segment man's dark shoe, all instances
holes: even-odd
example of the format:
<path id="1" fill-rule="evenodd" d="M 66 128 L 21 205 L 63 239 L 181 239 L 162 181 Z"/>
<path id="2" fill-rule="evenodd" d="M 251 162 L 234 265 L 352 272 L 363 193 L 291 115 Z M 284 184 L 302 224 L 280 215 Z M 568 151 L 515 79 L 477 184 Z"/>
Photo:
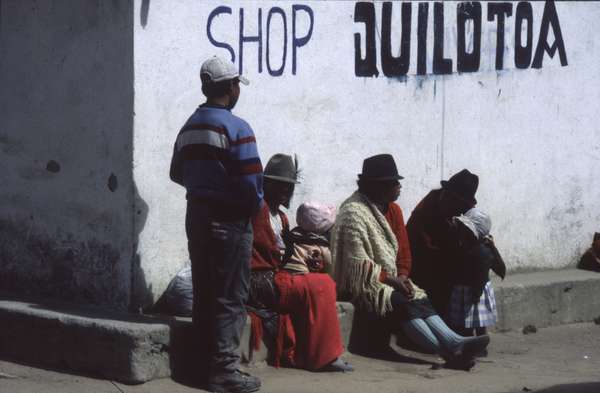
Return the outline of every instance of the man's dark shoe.
<path id="1" fill-rule="evenodd" d="M 239 370 L 234 371 L 236 372 L 225 372 L 213 375 L 209 378 L 209 382 L 207 387 L 209 391 L 216 393 L 250 393 L 260 391 L 261 383 L 259 378 Z"/>

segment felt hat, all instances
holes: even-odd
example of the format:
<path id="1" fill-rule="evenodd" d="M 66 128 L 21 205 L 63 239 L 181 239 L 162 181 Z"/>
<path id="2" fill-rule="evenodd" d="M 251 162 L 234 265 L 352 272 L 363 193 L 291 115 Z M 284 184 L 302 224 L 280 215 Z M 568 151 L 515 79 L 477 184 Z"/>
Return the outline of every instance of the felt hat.
<path id="1" fill-rule="evenodd" d="M 394 159 L 390 154 L 380 154 L 368 158 L 363 161 L 362 173 L 358 175 L 360 180 L 373 181 L 386 181 L 403 179 L 403 177 L 399 175 Z"/>
<path id="2" fill-rule="evenodd" d="M 458 197 L 468 203 L 474 205 L 478 202 L 475 197 L 479 182 L 478 176 L 465 169 L 455 174 L 447 181 L 443 180 L 440 182 L 443 189 L 451 192 Z"/>
<path id="3" fill-rule="evenodd" d="M 297 177 L 298 179 L 298 167 L 297 158 L 283 154 L 275 154 L 270 159 L 266 165 L 263 176 L 269 179 L 276 180 L 289 183 L 298 184 Z"/>

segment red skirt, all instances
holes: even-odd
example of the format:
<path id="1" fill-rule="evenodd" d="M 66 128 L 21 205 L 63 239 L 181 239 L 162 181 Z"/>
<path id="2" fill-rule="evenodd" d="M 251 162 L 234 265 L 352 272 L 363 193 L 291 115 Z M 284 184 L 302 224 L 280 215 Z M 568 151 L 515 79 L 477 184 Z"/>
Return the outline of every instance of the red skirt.
<path id="1" fill-rule="evenodd" d="M 330 276 L 324 273 L 313 273 L 294 275 L 284 271 L 278 271 L 275 276 L 275 282 L 280 292 L 279 310 L 281 314 L 279 335 L 277 339 L 279 355 L 285 356 L 296 367 L 314 370 L 324 367 L 340 356 L 344 351 L 337 312 L 336 297 L 336 285 Z"/>

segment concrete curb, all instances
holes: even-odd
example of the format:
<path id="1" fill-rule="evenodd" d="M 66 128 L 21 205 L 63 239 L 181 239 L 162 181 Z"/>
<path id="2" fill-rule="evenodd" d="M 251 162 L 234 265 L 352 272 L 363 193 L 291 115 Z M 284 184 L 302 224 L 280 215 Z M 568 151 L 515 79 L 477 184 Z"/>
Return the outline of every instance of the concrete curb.
<path id="1" fill-rule="evenodd" d="M 177 374 L 182 376 L 196 372 L 188 365 L 197 364 L 194 360 L 197 355 L 190 344 L 194 335 L 190 318 L 151 316 L 140 316 L 97 309 L 73 307 L 61 304 L 43 305 L 39 303 L 0 299 L 0 357 L 19 361 L 92 375 L 129 384 L 136 384 Z M 259 362 L 267 360 L 267 351 L 263 342 L 259 351 L 253 351 L 250 347 L 250 323 L 248 319 L 242 336 L 241 355 L 245 362 Z M 344 343 L 347 347 L 352 323 L 354 307 L 348 303 L 338 303 L 338 311 Z"/>
<path id="2" fill-rule="evenodd" d="M 545 327 L 580 322 L 588 322 L 600 316 L 600 298 L 597 293 L 600 286 L 600 274 L 592 272 L 572 269 L 510 275 L 502 282 L 493 282 L 496 296 L 499 318 L 496 328 L 500 330 L 519 330 L 528 325 L 533 325 L 537 327 Z"/>
<path id="3" fill-rule="evenodd" d="M 0 356 L 10 359 L 98 376 L 131 384 L 140 383 L 156 378 L 170 376 L 169 358 L 170 329 L 166 321 L 149 318 L 142 318 L 127 314 L 114 313 L 90 309 L 67 308 L 53 304 L 54 310 L 40 304 L 14 301 L 0 301 Z"/>

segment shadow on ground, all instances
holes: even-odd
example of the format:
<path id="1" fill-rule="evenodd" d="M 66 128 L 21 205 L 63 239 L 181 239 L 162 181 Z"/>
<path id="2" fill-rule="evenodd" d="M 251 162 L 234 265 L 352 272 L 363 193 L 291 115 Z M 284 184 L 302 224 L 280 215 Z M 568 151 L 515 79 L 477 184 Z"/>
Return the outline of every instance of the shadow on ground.
<path id="1" fill-rule="evenodd" d="M 596 393 L 600 392 L 600 382 L 590 382 L 586 383 L 562 384 L 543 389 L 529 389 L 525 387 L 521 391 L 506 392 L 509 393 L 520 393 L 524 392 L 541 393 Z"/>
<path id="2" fill-rule="evenodd" d="M 381 360 L 414 364 L 424 364 L 431 365 L 433 369 L 440 367 L 440 364 L 421 358 L 403 354 L 400 350 L 407 350 L 408 352 L 425 353 L 410 342 L 410 340 L 401 333 L 393 320 L 372 315 L 371 313 L 355 310 L 348 348 L 349 352 L 362 356 L 371 358 Z"/>

